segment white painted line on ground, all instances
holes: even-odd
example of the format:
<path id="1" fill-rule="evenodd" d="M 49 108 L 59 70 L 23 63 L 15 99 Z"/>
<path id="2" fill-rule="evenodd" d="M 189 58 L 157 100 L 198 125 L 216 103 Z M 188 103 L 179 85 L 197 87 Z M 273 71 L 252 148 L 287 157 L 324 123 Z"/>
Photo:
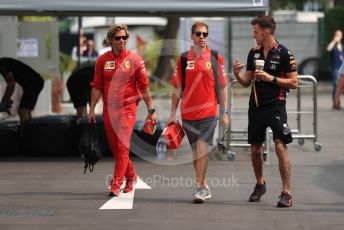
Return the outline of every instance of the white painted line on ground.
<path id="1" fill-rule="evenodd" d="M 131 209 L 133 208 L 133 204 L 135 192 L 136 189 L 151 189 L 151 187 L 144 182 L 139 178 L 137 183 L 136 183 L 132 192 L 128 193 L 123 193 L 121 192 L 119 196 L 115 197 L 113 197 L 99 208 L 99 209 L 103 210 L 110 209 Z M 124 186 L 123 184 L 122 189 Z"/>
<path id="2" fill-rule="evenodd" d="M 141 179 L 140 177 L 135 185 L 135 189 L 153 189 L 143 181 Z"/>
<path id="3" fill-rule="evenodd" d="M 133 204 L 135 189 L 132 192 L 128 193 L 121 193 L 120 196 L 116 197 L 113 197 L 102 206 L 98 209 L 104 210 L 113 209 L 132 209 L 133 205 Z"/>

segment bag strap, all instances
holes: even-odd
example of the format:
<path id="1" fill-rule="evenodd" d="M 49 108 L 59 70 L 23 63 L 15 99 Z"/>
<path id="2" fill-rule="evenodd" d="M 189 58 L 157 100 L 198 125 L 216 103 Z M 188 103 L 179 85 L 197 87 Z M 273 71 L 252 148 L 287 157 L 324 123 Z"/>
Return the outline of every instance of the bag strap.
<path id="1" fill-rule="evenodd" d="M 89 164 L 89 171 L 92 172 L 93 172 L 94 169 L 94 165 L 93 164 Z"/>
<path id="2" fill-rule="evenodd" d="M 188 51 L 184 52 L 181 55 L 181 65 L 182 81 L 182 95 L 185 87 L 185 79 L 186 73 L 187 61 Z"/>
<path id="3" fill-rule="evenodd" d="M 218 51 L 215 50 L 211 50 L 211 66 L 213 71 L 214 77 L 214 82 L 216 97 L 217 99 L 217 103 L 219 103 L 219 95 L 218 76 Z M 186 68 L 187 66 L 187 61 L 188 51 L 181 53 L 181 64 L 182 82 L 182 95 L 185 87 Z"/>
<path id="4" fill-rule="evenodd" d="M 84 175 L 86 172 L 88 168 L 89 170 L 89 172 L 93 172 L 94 168 L 94 165 L 92 164 L 90 164 L 85 161 L 84 170 Z"/>
<path id="5" fill-rule="evenodd" d="M 214 78 L 215 92 L 216 94 L 217 102 L 219 105 L 219 101 L 220 97 L 219 94 L 218 77 L 218 51 L 212 50 L 211 51 L 211 65 L 213 72 Z"/>
<path id="6" fill-rule="evenodd" d="M 84 171 L 84 175 L 86 173 L 88 166 L 88 164 L 85 160 Z"/>

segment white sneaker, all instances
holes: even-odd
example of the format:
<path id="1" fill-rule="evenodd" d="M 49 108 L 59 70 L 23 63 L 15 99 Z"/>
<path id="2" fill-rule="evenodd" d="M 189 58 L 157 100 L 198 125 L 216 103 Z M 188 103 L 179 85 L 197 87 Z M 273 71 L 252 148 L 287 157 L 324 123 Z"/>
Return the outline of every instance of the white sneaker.
<path id="1" fill-rule="evenodd" d="M 196 203 L 203 203 L 206 199 L 210 199 L 211 198 L 211 194 L 210 189 L 208 186 L 204 186 L 200 187 L 197 187 L 193 194 L 193 202 Z"/>

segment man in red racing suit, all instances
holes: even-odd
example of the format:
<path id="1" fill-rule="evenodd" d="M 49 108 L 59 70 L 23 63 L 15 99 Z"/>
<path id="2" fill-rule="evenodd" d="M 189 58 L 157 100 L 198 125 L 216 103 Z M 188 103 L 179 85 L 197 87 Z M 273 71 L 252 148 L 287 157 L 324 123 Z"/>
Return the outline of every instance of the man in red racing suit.
<path id="1" fill-rule="evenodd" d="M 149 83 L 147 73 L 145 69 L 144 62 L 140 56 L 126 49 L 126 44 L 129 37 L 128 28 L 124 25 L 113 25 L 108 28 L 107 38 L 113 49 L 105 53 L 97 58 L 96 62 L 94 79 L 91 84 L 92 88 L 90 110 L 88 116 L 89 122 L 95 122 L 95 114 L 94 110 L 97 102 L 102 95 L 104 104 L 103 109 L 104 127 L 109 145 L 115 160 L 115 167 L 109 193 L 110 196 L 118 196 L 120 193 L 120 188 L 123 183 L 123 179 L 126 178 L 126 184 L 122 192 L 128 192 L 132 191 L 134 184 L 137 180 L 137 176 L 132 162 L 129 158 L 129 152 L 130 140 L 136 118 L 136 109 L 139 101 L 143 98 L 148 110 L 148 117 L 156 122 L 157 120 L 149 88 Z"/>

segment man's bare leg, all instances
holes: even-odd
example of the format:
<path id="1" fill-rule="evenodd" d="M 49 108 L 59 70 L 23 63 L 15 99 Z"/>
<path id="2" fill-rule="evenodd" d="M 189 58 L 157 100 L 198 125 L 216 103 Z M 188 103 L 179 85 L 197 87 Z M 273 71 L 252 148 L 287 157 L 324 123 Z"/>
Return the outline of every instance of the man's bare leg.
<path id="1" fill-rule="evenodd" d="M 249 202 L 259 202 L 261 197 L 266 191 L 266 187 L 263 175 L 263 162 L 262 153 L 263 149 L 262 144 L 252 144 L 251 147 L 251 161 L 254 171 L 257 183 L 256 184 L 253 193 L 251 194 L 249 198 Z"/>
<path id="2" fill-rule="evenodd" d="M 208 163 L 208 143 L 202 140 L 198 140 L 196 144 L 197 147 L 196 150 L 193 150 L 193 155 L 194 161 L 193 161 L 195 169 L 196 175 L 196 185 L 199 186 L 206 186 L 206 177 L 205 177 L 207 169 Z"/>
<path id="3" fill-rule="evenodd" d="M 80 106 L 76 108 L 77 112 L 77 119 L 80 119 L 86 116 L 87 115 L 87 111 L 86 106 Z"/>
<path id="4" fill-rule="evenodd" d="M 290 194 L 290 186 L 291 168 L 291 164 L 288 158 L 288 153 L 286 145 L 281 141 L 279 140 L 275 140 L 275 148 L 276 152 L 279 162 L 279 166 L 280 174 L 282 181 L 283 189 L 281 190 Z"/>
<path id="5" fill-rule="evenodd" d="M 251 147 L 251 161 L 254 171 L 257 183 L 258 184 L 264 184 L 263 171 L 263 162 L 262 153 L 263 149 L 262 144 L 252 144 Z"/>
<path id="6" fill-rule="evenodd" d="M 31 111 L 29 109 L 20 107 L 18 110 L 18 114 L 20 119 L 20 135 L 23 136 L 23 129 L 25 122 L 31 119 L 32 118 L 31 113 Z"/>

